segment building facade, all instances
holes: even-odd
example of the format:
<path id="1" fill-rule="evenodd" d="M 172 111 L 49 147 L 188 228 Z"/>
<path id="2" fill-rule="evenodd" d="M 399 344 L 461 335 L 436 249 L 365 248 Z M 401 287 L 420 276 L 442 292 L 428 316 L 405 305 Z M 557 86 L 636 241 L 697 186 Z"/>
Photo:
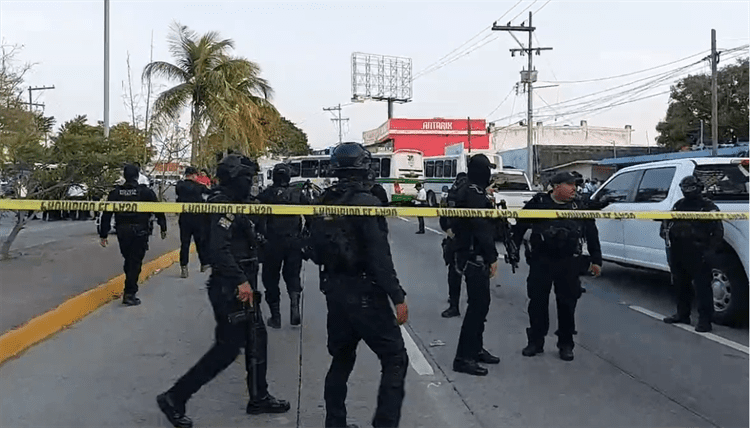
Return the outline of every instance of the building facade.
<path id="1" fill-rule="evenodd" d="M 628 124 L 624 128 L 590 127 L 586 121 L 581 121 L 580 126 L 544 126 L 542 122 L 538 122 L 532 129 L 534 145 L 539 146 L 601 147 L 608 147 L 615 152 L 619 148 L 642 147 L 649 147 L 645 144 L 632 142 L 632 136 L 633 128 Z M 505 127 L 490 126 L 491 142 L 494 149 L 499 152 L 527 148 L 527 127 L 519 124 Z"/>
<path id="2" fill-rule="evenodd" d="M 432 156 L 443 155 L 447 146 L 463 143 L 465 148 L 469 151 L 487 151 L 491 149 L 489 136 L 484 119 L 447 119 L 441 118 L 419 119 L 392 118 L 376 129 L 363 132 L 363 143 L 371 152 L 393 151 L 403 149 L 412 149 L 421 151 L 424 156 Z"/>

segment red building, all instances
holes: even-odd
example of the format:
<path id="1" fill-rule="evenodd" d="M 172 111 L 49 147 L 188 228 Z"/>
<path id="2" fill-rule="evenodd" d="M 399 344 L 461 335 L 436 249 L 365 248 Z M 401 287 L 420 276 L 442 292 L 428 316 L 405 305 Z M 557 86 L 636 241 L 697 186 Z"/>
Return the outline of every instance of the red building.
<path id="1" fill-rule="evenodd" d="M 403 149 L 415 149 L 423 152 L 424 156 L 444 155 L 446 146 L 462 143 L 467 150 L 489 150 L 489 137 L 484 119 L 445 119 L 441 118 L 427 119 L 415 119 L 391 118 L 378 128 L 363 133 L 363 143 L 372 151 L 389 151 Z"/>

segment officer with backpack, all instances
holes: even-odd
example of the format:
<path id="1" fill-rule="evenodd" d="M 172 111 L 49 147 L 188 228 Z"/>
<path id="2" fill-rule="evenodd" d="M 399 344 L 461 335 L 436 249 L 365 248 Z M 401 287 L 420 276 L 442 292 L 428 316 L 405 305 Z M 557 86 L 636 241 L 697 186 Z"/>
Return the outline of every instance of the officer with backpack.
<path id="1" fill-rule="evenodd" d="M 458 269 L 456 256 L 457 252 L 455 235 L 451 227 L 450 220 L 447 216 L 439 218 L 441 229 L 447 234 L 442 242 L 443 256 L 445 263 L 448 267 L 448 299 L 449 307 L 442 312 L 441 316 L 445 318 L 457 317 L 460 316 L 459 303 L 461 291 L 462 276 L 462 272 Z M 462 172 L 456 175 L 456 179 L 448 194 L 448 204 L 455 206 L 455 202 L 458 194 L 458 189 L 462 189 L 466 185 L 467 177 L 466 173 Z"/>
<path id="2" fill-rule="evenodd" d="M 498 364 L 500 360 L 485 349 L 483 345 L 483 337 L 484 327 L 490 304 L 490 278 L 496 276 L 498 254 L 495 247 L 494 234 L 487 231 L 493 231 L 495 226 L 490 219 L 480 218 L 449 218 L 449 227 L 456 236 L 456 267 L 465 276 L 468 299 L 468 305 L 462 326 L 452 370 L 472 375 L 483 376 L 488 374 L 488 370 L 479 363 Z M 485 189 L 490 185 L 491 169 L 495 167 L 484 154 L 478 154 L 470 158 L 467 169 L 467 181 L 460 184 L 454 191 L 454 195 L 449 201 L 449 208 L 472 208 L 488 209 L 495 208 Z"/>
<path id="3" fill-rule="evenodd" d="M 150 233 L 150 221 L 151 213 L 125 212 L 116 212 L 115 216 L 116 230 L 120 251 L 125 260 L 124 264 L 125 282 L 122 304 L 126 306 L 135 306 L 141 303 L 140 299 L 135 296 L 138 291 L 137 282 L 141 271 L 143 259 L 148 248 L 148 244 Z M 124 184 L 116 186 L 109 194 L 107 200 L 112 202 L 119 201 L 127 201 L 158 202 L 156 194 L 145 185 L 138 183 L 139 171 L 138 166 L 127 164 L 123 170 Z M 102 213 L 100 232 L 100 243 L 103 248 L 108 245 L 108 236 L 111 224 L 112 211 Z M 167 225 L 165 213 L 154 213 L 160 226 L 162 239 L 166 239 Z"/>
<path id="4" fill-rule="evenodd" d="M 283 275 L 290 301 L 290 325 L 297 325 L 301 324 L 300 304 L 301 282 L 300 274 L 302 265 L 302 245 L 301 238 L 303 222 L 302 216 L 297 215 L 291 216 L 264 216 L 261 220 L 261 229 L 267 241 L 264 245 L 263 258 L 262 278 L 271 315 L 268 321 L 268 326 L 277 329 L 281 327 L 280 304 L 281 299 L 279 286 L 280 274 Z M 281 163 L 274 166 L 272 174 L 273 184 L 262 192 L 257 199 L 263 204 L 309 204 L 309 200 L 299 188 L 290 187 L 291 171 L 289 165 Z"/>
<path id="5" fill-rule="evenodd" d="M 370 216 L 343 216 L 331 215 L 312 217 L 309 226 L 311 259 L 321 267 L 321 290 L 326 297 L 328 313 L 327 323 L 328 349 L 333 359 L 325 380 L 324 396 L 326 405 L 325 427 L 347 427 L 347 413 L 345 404 L 348 379 L 354 366 L 358 344 L 362 339 L 380 360 L 382 368 L 376 411 L 371 424 L 375 427 L 398 427 L 404 393 L 404 381 L 408 366 L 408 358 L 399 326 L 408 320 L 408 311 L 404 291 L 400 286 L 393 264 L 388 238 L 386 218 Z M 373 195 L 372 183 L 368 178 L 371 160 L 370 152 L 358 143 L 342 143 L 332 150 L 330 161 L 332 172 L 339 179 L 338 183 L 325 190 L 317 204 L 321 205 L 382 206 L 382 201 Z M 392 311 L 390 301 L 396 306 L 396 316 Z"/>

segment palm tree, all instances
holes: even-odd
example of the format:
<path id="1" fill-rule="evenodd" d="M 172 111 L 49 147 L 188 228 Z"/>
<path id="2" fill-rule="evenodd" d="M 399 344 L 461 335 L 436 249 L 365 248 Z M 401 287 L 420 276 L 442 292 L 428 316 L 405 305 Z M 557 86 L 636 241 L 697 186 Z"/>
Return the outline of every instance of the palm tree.
<path id="1" fill-rule="evenodd" d="M 197 164 L 202 131 L 208 129 L 221 133 L 225 141 L 238 140 L 251 146 L 262 144 L 262 127 L 257 125 L 261 115 L 276 112 L 269 100 L 273 91 L 267 81 L 260 77 L 260 66 L 246 59 L 231 57 L 228 52 L 235 47 L 231 39 L 220 39 L 218 32 L 208 32 L 201 36 L 179 23 L 171 25 L 172 33 L 168 40 L 170 50 L 175 60 L 174 64 L 161 61 L 150 62 L 145 68 L 143 74 L 144 79 L 156 76 L 179 82 L 160 94 L 154 104 L 154 122 L 158 130 L 178 119 L 185 107 L 190 107 L 191 162 Z"/>

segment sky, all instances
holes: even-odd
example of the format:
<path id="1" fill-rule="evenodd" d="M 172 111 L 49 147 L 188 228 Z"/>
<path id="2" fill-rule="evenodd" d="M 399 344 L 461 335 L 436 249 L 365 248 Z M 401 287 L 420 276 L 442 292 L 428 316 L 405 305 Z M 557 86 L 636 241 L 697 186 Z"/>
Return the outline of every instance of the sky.
<path id="1" fill-rule="evenodd" d="M 149 59 L 152 35 L 154 60 L 171 61 L 167 43 L 171 23 L 178 22 L 199 33 L 216 31 L 235 42 L 234 54 L 258 63 L 274 90 L 273 102 L 281 114 L 305 131 L 313 148 L 329 147 L 339 140 L 333 113 L 322 109 L 342 105 L 345 141 L 362 141 L 362 132 L 376 128 L 387 120 L 387 103 L 378 101 L 351 103 L 351 54 L 361 52 L 411 58 L 414 73 L 412 102 L 394 105 L 394 117 L 486 119 L 501 127 L 525 118 L 527 96 L 513 89 L 529 59 L 511 55 L 508 49 L 520 47 L 508 32 L 491 30 L 492 23 L 519 25 L 533 12 L 534 46 L 553 47 L 532 58 L 538 75 L 534 100 L 535 116 L 547 126 L 588 122 L 588 126 L 633 127 L 633 141 L 654 144 L 656 124 L 665 117 L 670 84 L 690 73 L 710 73 L 710 65 L 703 60 L 711 46 L 711 29 L 717 30 L 717 48 L 722 51 L 750 44 L 750 1 L 675 1 L 671 2 L 524 0 L 482 2 L 392 1 L 366 2 L 296 2 L 286 3 L 247 1 L 200 2 L 111 0 L 110 5 L 110 123 L 129 121 L 130 113 L 123 100 L 128 74 L 126 60 L 129 54 L 135 91 L 140 91 L 140 76 Z M 103 119 L 104 1 L 4 1 L 0 2 L 0 37 L 4 46 L 22 45 L 17 61 L 34 64 L 24 86 L 55 86 L 54 90 L 34 91 L 34 102 L 45 103 L 45 114 L 54 116 L 59 124 L 83 113 L 92 121 Z M 719 67 L 733 62 L 732 56 L 748 54 L 746 49 L 722 55 Z M 519 41 L 527 45 L 528 33 L 516 33 Z M 636 91 L 638 82 L 651 85 Z M 620 98 L 601 98 L 618 92 Z M 579 104 L 591 99 L 592 105 Z"/>

